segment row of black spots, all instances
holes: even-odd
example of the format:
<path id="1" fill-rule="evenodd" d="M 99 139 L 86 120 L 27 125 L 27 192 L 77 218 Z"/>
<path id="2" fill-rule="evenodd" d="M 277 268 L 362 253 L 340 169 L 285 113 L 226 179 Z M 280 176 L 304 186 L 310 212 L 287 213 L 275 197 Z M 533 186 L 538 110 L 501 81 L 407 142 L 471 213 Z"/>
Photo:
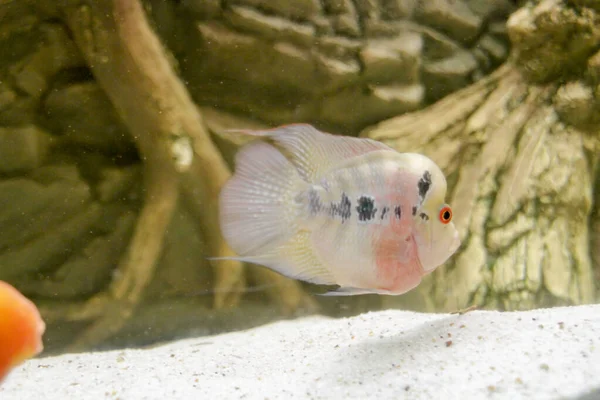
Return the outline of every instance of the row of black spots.
<path id="1" fill-rule="evenodd" d="M 432 181 L 431 180 L 431 176 L 430 172 L 426 170 L 421 178 L 419 179 L 418 184 L 419 202 L 422 203 L 425 198 L 425 197 L 431 186 Z"/>
<path id="2" fill-rule="evenodd" d="M 373 197 L 363 195 L 357 199 L 357 205 L 355 208 L 360 222 L 366 222 L 375 219 L 378 211 Z M 340 217 L 343 223 L 351 217 L 352 207 L 352 203 L 346 194 L 342 193 L 341 199 L 339 203 L 331 203 L 327 210 L 331 217 Z M 317 195 L 309 192 L 309 206 L 313 214 L 319 212 L 325 208 L 321 203 Z M 401 219 L 402 215 L 402 209 L 400 205 L 393 207 L 393 213 L 396 219 Z M 390 211 L 390 207 L 384 205 L 381 209 L 380 219 L 384 220 Z M 417 208 L 413 206 L 413 215 L 417 213 Z"/>
<path id="3" fill-rule="evenodd" d="M 375 201 L 373 197 L 367 196 L 362 196 L 358 199 L 358 203 L 356 207 L 356 210 L 358 214 L 358 220 L 364 222 L 374 219 L 377 212 L 377 208 L 375 206 Z"/>
<path id="4" fill-rule="evenodd" d="M 401 219 L 402 215 L 402 211 L 401 206 L 395 206 L 393 210 L 393 214 L 397 220 Z M 387 206 L 383 206 L 381 214 L 380 219 L 383 220 L 385 219 L 387 214 L 390 210 L 391 209 Z"/>

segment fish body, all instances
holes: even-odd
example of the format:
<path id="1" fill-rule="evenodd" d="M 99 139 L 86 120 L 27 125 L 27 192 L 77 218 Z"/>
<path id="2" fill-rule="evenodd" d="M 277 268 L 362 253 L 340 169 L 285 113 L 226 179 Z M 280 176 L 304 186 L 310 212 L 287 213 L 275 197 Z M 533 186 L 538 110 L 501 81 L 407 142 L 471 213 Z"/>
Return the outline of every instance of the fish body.
<path id="1" fill-rule="evenodd" d="M 446 183 L 443 173 L 433 161 L 422 155 L 411 153 L 400 153 L 381 143 L 373 140 L 336 136 L 321 132 L 309 125 L 299 124 L 262 131 L 244 131 L 263 139 L 246 145 L 236 156 L 236 172 L 224 187 L 220 196 L 220 219 L 223 235 L 240 260 L 263 265 L 290 277 L 318 284 L 340 285 L 339 290 L 329 293 L 341 295 L 370 293 L 403 294 L 418 285 L 422 277 L 447 260 L 459 247 L 458 233 L 451 220 L 451 208 L 444 203 Z"/>
<path id="2" fill-rule="evenodd" d="M 0 280 L 0 383 L 11 369 L 28 359 L 43 351 L 42 336 L 45 330 L 45 325 L 35 305 L 12 286 Z"/>

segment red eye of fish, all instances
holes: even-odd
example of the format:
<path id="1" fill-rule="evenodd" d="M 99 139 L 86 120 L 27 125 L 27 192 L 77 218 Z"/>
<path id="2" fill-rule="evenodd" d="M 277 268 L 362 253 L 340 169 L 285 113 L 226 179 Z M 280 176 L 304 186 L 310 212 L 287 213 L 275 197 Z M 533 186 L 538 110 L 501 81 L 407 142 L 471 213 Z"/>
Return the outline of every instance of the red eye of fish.
<path id="1" fill-rule="evenodd" d="M 452 219 L 452 211 L 450 207 L 448 206 L 444 206 L 440 211 L 439 216 L 439 220 L 444 224 L 448 224 Z"/>

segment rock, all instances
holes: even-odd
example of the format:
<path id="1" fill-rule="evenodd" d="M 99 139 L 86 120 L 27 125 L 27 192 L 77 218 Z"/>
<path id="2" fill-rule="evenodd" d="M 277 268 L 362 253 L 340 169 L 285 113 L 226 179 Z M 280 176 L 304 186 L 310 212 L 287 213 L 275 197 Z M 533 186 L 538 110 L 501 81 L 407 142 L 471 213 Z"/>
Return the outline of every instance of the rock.
<path id="1" fill-rule="evenodd" d="M 364 66 L 364 72 L 365 78 L 372 82 L 379 84 L 390 82 L 413 83 L 418 83 L 420 74 L 421 53 L 423 45 L 422 35 L 409 32 L 394 39 L 371 40 L 361 51 L 361 59 Z"/>
<path id="2" fill-rule="evenodd" d="M 600 84 L 600 51 L 599 51 L 588 59 L 588 63 L 587 74 L 594 84 Z"/>
<path id="3" fill-rule="evenodd" d="M 361 40 L 337 36 L 326 36 L 316 38 L 316 44 L 317 50 L 325 56 L 342 60 L 348 60 L 355 61 L 358 53 L 363 44 Z"/>
<path id="4" fill-rule="evenodd" d="M 596 0 L 571 0 L 571 3 L 581 7 L 588 7 L 600 12 L 600 1 Z"/>
<path id="5" fill-rule="evenodd" d="M 39 105 L 38 99 L 24 95 L 20 95 L 10 89 L 3 92 L 4 107 L 0 111 L 0 126 L 11 126 L 15 127 L 29 125 L 36 119 Z"/>
<path id="6" fill-rule="evenodd" d="M 351 12 L 354 10 L 354 6 L 351 0 L 323 0 L 324 7 L 324 11 L 329 14 L 343 14 Z"/>
<path id="7" fill-rule="evenodd" d="M 424 79 L 430 84 L 427 87 L 427 97 L 432 101 L 443 97 L 467 85 L 477 67 L 477 62 L 473 54 L 466 52 L 459 52 L 452 56 L 444 59 L 424 63 L 422 71 Z"/>
<path id="8" fill-rule="evenodd" d="M 309 52 L 303 49 L 288 43 L 273 43 L 235 32 L 219 24 L 211 23 L 197 24 L 197 31 L 201 52 L 195 60 L 187 65 L 188 70 L 196 74 L 221 77 L 226 81 L 221 84 L 239 81 L 243 81 L 247 84 L 260 86 L 266 88 L 271 88 L 276 92 L 282 92 L 291 88 L 300 87 L 306 89 L 314 80 L 314 63 Z M 198 42 L 194 42 L 194 46 L 198 47 Z"/>
<path id="9" fill-rule="evenodd" d="M 12 103 L 14 103 L 17 98 L 17 95 L 14 90 L 13 90 L 4 83 L 0 83 L 0 113 L 5 109 Z"/>
<path id="10" fill-rule="evenodd" d="M 587 58 L 593 54 L 600 45 L 600 17 L 596 11 L 585 7 L 579 10 L 564 6 L 563 2 L 558 0 L 543 0 L 538 4 L 525 6 L 512 14 L 507 23 L 508 33 L 517 56 L 517 62 L 529 79 L 536 82 L 546 82 L 552 79 L 580 72 L 585 68 Z"/>
<path id="11" fill-rule="evenodd" d="M 93 235 L 93 227 L 102 217 L 101 209 L 98 204 L 92 204 L 79 213 L 70 212 L 64 222 L 60 223 L 53 227 L 46 227 L 46 232 L 27 242 L 3 251 L 0 255 L 0 263 L 2 267 L 0 274 L 0 280 L 12 280 L 24 275 L 42 271 L 47 268 L 61 264 L 67 260 L 73 250 L 81 248 Z"/>
<path id="12" fill-rule="evenodd" d="M 565 122 L 580 128 L 586 129 L 600 124 L 600 102 L 594 97 L 593 89 L 585 84 L 581 81 L 572 81 L 560 87 L 556 94 L 554 101 L 558 113 Z"/>
<path id="13" fill-rule="evenodd" d="M 389 108 L 397 109 L 400 103 L 408 110 L 417 110 L 424 100 L 424 88 L 420 85 L 404 85 L 382 86 L 373 87 L 372 89 L 375 98 L 390 103 L 399 103 L 392 106 Z"/>
<path id="14" fill-rule="evenodd" d="M 98 84 L 94 82 L 83 82 L 69 85 L 65 87 L 50 91 L 43 104 L 44 122 L 52 131 L 62 137 L 63 141 L 69 143 L 110 153 L 126 153 L 134 150 L 134 145 L 127 129 L 114 109 L 112 104 Z"/>
<path id="15" fill-rule="evenodd" d="M 141 167 L 136 165 L 132 167 L 112 168 L 103 168 L 100 172 L 99 181 L 95 188 L 96 193 L 99 200 L 104 203 L 121 202 L 125 202 L 133 200 L 139 200 L 132 198 L 138 190 L 131 190 L 135 188 L 141 189 L 140 184 L 143 177 L 141 171 Z"/>
<path id="16" fill-rule="evenodd" d="M 314 40 L 315 32 L 314 26 L 307 24 L 300 24 L 281 17 L 267 15 L 259 12 L 252 8 L 237 6 L 233 6 L 224 11 L 224 17 L 226 21 L 235 26 L 241 30 L 253 33 L 274 41 L 287 41 L 304 47 L 311 45 Z"/>
<path id="17" fill-rule="evenodd" d="M 423 0 L 415 10 L 415 16 L 416 20 L 423 23 L 437 28 L 459 42 L 467 44 L 472 42 L 477 36 L 480 31 L 483 22 L 482 18 L 474 13 L 464 2 L 449 0 Z"/>
<path id="18" fill-rule="evenodd" d="M 330 116 L 321 109 L 321 104 L 350 106 L 355 98 L 340 99 L 344 95 L 360 93 L 361 101 L 381 105 L 382 98 L 365 99 L 379 92 L 370 90 L 369 86 L 417 86 L 425 89 L 424 105 L 438 100 L 447 94 L 480 78 L 504 60 L 507 55 L 503 20 L 509 11 L 508 0 L 484 6 L 465 0 L 417 2 L 413 0 L 323 0 L 321 6 L 307 7 L 305 1 L 293 2 L 293 6 L 313 10 L 294 14 L 278 8 L 278 3 L 261 0 L 235 0 L 209 18 L 190 14 L 189 24 L 181 28 L 189 39 L 180 45 L 177 53 L 183 67 L 182 73 L 194 98 L 199 104 L 250 116 L 272 125 L 301 121 L 326 126 L 333 131 L 342 130 L 349 134 L 357 134 L 365 121 L 376 121 L 378 115 L 406 112 L 404 101 L 386 102 L 383 113 L 375 106 L 347 115 L 345 123 L 340 126 L 337 112 Z M 376 115 L 364 115 L 369 109 Z"/>
<path id="19" fill-rule="evenodd" d="M 230 3 L 235 4 L 247 5 L 261 9 L 286 17 L 293 19 L 308 20 L 316 14 L 320 12 L 321 9 L 319 0 L 297 0 L 293 1 L 281 0 L 231 0 Z"/>
<path id="20" fill-rule="evenodd" d="M 95 172 L 96 176 L 89 171 L 84 174 L 98 185 L 93 187 L 83 180 L 79 170 L 85 170 L 87 166 L 62 163 L 40 167 L 23 177 L 0 181 L 0 224 L 4 227 L 0 232 L 0 280 L 11 280 L 26 294 L 35 298 L 45 297 L 51 299 L 80 299 L 97 293 L 109 283 L 129 241 L 137 216 L 135 211 L 140 205 L 139 193 L 141 178 L 137 167 L 103 169 Z"/>
<path id="21" fill-rule="evenodd" d="M 379 6 L 377 0 L 355 0 L 354 2 L 356 6 L 357 13 L 359 14 L 361 19 L 365 20 L 378 19 L 380 12 Z"/>
<path id="22" fill-rule="evenodd" d="M 355 15 L 349 14 L 345 14 L 334 17 L 333 22 L 333 27 L 336 32 L 342 35 L 352 37 L 359 37 L 361 32 L 361 28 L 359 24 Z"/>
<path id="23" fill-rule="evenodd" d="M 342 132 L 355 130 L 360 126 L 374 123 L 397 114 L 399 110 L 403 112 L 418 109 L 424 100 L 424 88 L 419 85 L 393 85 L 391 86 L 373 86 L 367 89 L 353 88 L 341 91 L 323 100 L 320 109 L 323 121 L 332 122 L 345 128 Z M 350 114 L 354 118 L 349 118 Z"/>
<path id="24" fill-rule="evenodd" d="M 38 274 L 38 279 L 20 281 L 19 288 L 25 294 L 38 298 L 43 297 L 55 300 L 81 299 L 98 293 L 110 283 L 114 276 L 115 269 L 129 242 L 137 216 L 131 212 L 106 207 L 102 211 L 102 219 L 105 224 L 110 221 L 110 230 L 90 239 L 90 241 L 72 254 L 65 262 L 57 266 L 55 270 Z"/>
<path id="25" fill-rule="evenodd" d="M 51 136 L 39 128 L 33 125 L 28 125 L 30 126 L 5 128 L 0 127 L 0 172 L 5 173 L 11 173 L 28 171 L 36 168 L 42 165 L 48 152 L 51 141 Z"/>
<path id="26" fill-rule="evenodd" d="M 35 52 L 29 54 L 17 64 L 11 66 L 11 73 L 16 87 L 30 96 L 34 98 L 39 98 L 47 90 L 49 80 L 55 76 L 58 72 L 65 69 L 78 67 L 84 65 L 83 60 L 71 39 L 68 36 L 63 26 L 58 24 L 44 24 L 39 27 L 43 35 L 42 43 Z"/>
<path id="27" fill-rule="evenodd" d="M 515 8 L 515 2 L 510 0 L 481 1 L 479 0 L 467 0 L 466 4 L 471 11 L 478 16 L 482 17 L 485 21 L 493 18 L 497 16 L 509 15 Z"/>
<path id="28" fill-rule="evenodd" d="M 222 10 L 220 0 L 182 0 L 181 5 L 185 10 L 191 12 L 195 16 L 202 19 L 208 19 L 213 18 L 221 14 Z"/>
<path id="29" fill-rule="evenodd" d="M 417 0 L 381 0 L 382 11 L 381 15 L 382 19 L 407 19 L 411 18 L 417 5 Z"/>
<path id="30" fill-rule="evenodd" d="M 26 178 L 7 179 L 0 182 L 0 224 L 4 227 L 0 232 L 0 249 L 5 251 L 30 241 L 46 232 L 50 227 L 60 224 L 75 214 L 79 213 L 88 205 L 91 198 L 90 189 L 84 182 L 58 179 L 51 183 L 39 183 L 34 180 Z"/>
<path id="31" fill-rule="evenodd" d="M 481 37 L 476 44 L 475 47 L 481 49 L 488 56 L 487 59 L 490 59 L 496 62 L 500 62 L 508 57 L 508 44 L 504 41 L 497 39 L 494 35 L 486 34 Z M 481 60 L 482 65 L 486 60 Z"/>
<path id="32" fill-rule="evenodd" d="M 359 79 L 360 65 L 356 60 L 342 60 L 335 58 L 331 58 L 317 54 L 315 55 L 316 65 L 316 77 L 317 83 L 322 91 L 331 93 L 350 86 Z"/>
<path id="33" fill-rule="evenodd" d="M 46 268 L 67 258 L 69 253 L 83 244 L 90 235 L 91 228 L 101 215 L 99 207 L 92 205 L 89 186 L 79 178 L 76 172 L 74 180 L 71 171 L 64 171 L 65 168 L 41 168 L 53 178 L 48 181 L 43 172 L 39 177 L 35 174 L 30 178 L 15 178 L 0 182 L 0 223 L 3 227 L 0 233 L 0 279 L 10 278 Z"/>

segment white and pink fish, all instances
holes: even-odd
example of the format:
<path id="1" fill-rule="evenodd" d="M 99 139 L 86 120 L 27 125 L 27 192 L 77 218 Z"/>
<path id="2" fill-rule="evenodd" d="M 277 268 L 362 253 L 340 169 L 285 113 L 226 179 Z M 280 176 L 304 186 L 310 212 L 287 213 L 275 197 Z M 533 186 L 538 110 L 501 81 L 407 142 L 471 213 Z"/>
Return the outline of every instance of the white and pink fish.
<path id="1" fill-rule="evenodd" d="M 220 220 L 222 232 L 230 247 L 240 256 L 235 259 L 262 265 L 289 277 L 317 284 L 340 285 L 339 289 L 327 294 L 344 295 L 373 293 L 398 295 L 415 288 L 424 276 L 434 270 L 454 254 L 460 244 L 458 233 L 452 221 L 452 210 L 445 202 L 447 184 L 442 171 L 431 159 L 419 154 L 398 152 L 375 140 L 339 136 L 323 133 L 307 124 L 296 124 L 263 131 L 241 131 L 262 138 L 246 145 L 236 154 L 236 171 L 220 193 Z"/>

